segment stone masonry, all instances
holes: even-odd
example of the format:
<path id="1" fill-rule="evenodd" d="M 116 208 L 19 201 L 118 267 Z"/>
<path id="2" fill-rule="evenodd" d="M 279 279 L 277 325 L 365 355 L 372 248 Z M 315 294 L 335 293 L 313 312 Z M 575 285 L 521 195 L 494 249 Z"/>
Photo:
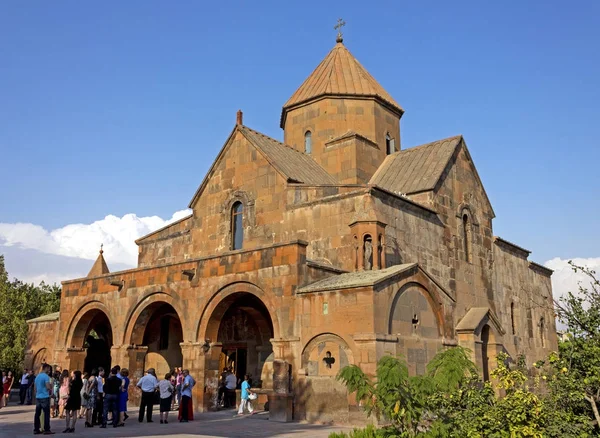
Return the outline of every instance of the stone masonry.
<path id="1" fill-rule="evenodd" d="M 529 251 L 492 234 L 495 214 L 462 135 L 406 149 L 400 149 L 400 121 L 404 111 L 339 41 L 283 108 L 281 118 L 285 144 L 243 126 L 242 113 L 190 203 L 191 215 L 137 240 L 139 251 L 138 268 L 111 273 L 101 252 L 88 277 L 64 281 L 60 312 L 32 320 L 25 366 L 37 366 L 44 360 L 68 369 L 85 369 L 103 363 L 128 367 L 135 382 L 150 365 L 160 373 L 181 365 L 195 377 L 194 406 L 202 411 L 214 408 L 220 370 L 231 365 L 240 378 L 250 372 L 264 402 L 269 399 L 272 419 L 346 422 L 363 420 L 354 399 L 335 378 L 341 367 L 353 363 L 373 375 L 378 359 L 387 354 L 400 354 L 407 359 L 411 373 L 422 373 L 427 363 L 442 347 L 467 346 L 485 378 L 498 352 L 506 351 L 514 361 L 521 354 L 529 365 L 557 347 L 550 278 L 552 271 L 528 260 Z"/>

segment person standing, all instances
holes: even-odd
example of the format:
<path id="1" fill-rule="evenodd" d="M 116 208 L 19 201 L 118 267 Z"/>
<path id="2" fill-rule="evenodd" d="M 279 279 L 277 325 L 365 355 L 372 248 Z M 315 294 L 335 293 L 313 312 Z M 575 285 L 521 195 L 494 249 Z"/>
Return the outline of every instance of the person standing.
<path id="1" fill-rule="evenodd" d="M 251 415 L 254 410 L 249 397 L 251 393 L 250 390 L 249 375 L 245 375 L 244 380 L 241 385 L 241 400 L 238 412 L 238 415 L 243 415 L 246 408 Z"/>
<path id="2" fill-rule="evenodd" d="M 176 400 L 178 407 L 179 408 L 181 404 L 181 389 L 183 382 L 183 377 L 182 368 L 177 366 L 176 371 Z"/>
<path id="3" fill-rule="evenodd" d="M 10 394 L 14 381 L 13 375 L 11 371 L 8 371 L 8 372 L 5 378 L 3 378 L 3 394 L 4 392 L 3 401 L 3 406 L 7 406 L 10 398 Z"/>
<path id="4" fill-rule="evenodd" d="M 77 370 L 72 373 L 72 374 L 68 392 L 68 397 L 65 406 L 66 428 L 62 433 L 74 433 L 79 410 L 81 407 L 81 391 L 83 386 L 83 382 L 81 376 L 81 371 Z"/>
<path id="5" fill-rule="evenodd" d="M 26 400 L 26 404 L 28 405 L 32 405 L 33 399 L 33 392 L 34 384 L 36 376 L 33 369 L 30 369 L 28 374 L 27 381 Z M 50 365 L 46 365 L 51 368 Z"/>
<path id="6" fill-rule="evenodd" d="M 138 381 L 137 386 L 142 391 L 139 412 L 138 421 L 143 422 L 145 409 L 147 410 L 146 417 L 148 423 L 152 423 L 152 412 L 154 401 L 154 394 L 158 385 L 158 382 L 155 376 L 155 372 L 154 368 L 149 368 L 144 376 Z"/>
<path id="7" fill-rule="evenodd" d="M 87 408 L 85 394 L 87 393 L 87 389 L 89 376 L 87 372 L 84 372 L 83 376 L 82 377 L 82 388 L 80 392 L 80 396 L 82 401 L 82 405 L 79 414 L 79 419 L 83 419 L 86 415 L 86 410 Z"/>
<path id="8" fill-rule="evenodd" d="M 128 369 L 124 368 L 121 371 L 122 380 L 121 389 L 119 395 L 119 425 L 124 424 L 124 421 L 128 418 L 127 411 L 128 389 L 130 382 Z"/>
<path id="9" fill-rule="evenodd" d="M 20 381 L 19 395 L 20 399 L 20 405 L 24 405 L 25 401 L 27 388 L 28 380 L 28 369 L 25 368 L 21 378 Z"/>
<path id="10" fill-rule="evenodd" d="M 167 373 L 164 379 L 159 382 L 158 386 L 160 394 L 160 424 L 168 424 L 168 415 L 171 405 L 173 397 L 174 387 L 171 380 L 172 375 L 169 373 Z"/>
<path id="11" fill-rule="evenodd" d="M 84 397 L 86 405 L 86 418 L 85 427 L 93 427 L 93 417 L 94 411 L 96 407 L 97 387 L 97 375 L 98 373 L 96 369 L 93 369 L 87 383 L 87 391 Z"/>
<path id="12" fill-rule="evenodd" d="M 60 385 L 58 394 L 59 398 L 58 403 L 58 410 L 59 418 L 64 419 L 66 414 L 64 413 L 65 407 L 69 394 L 69 389 L 70 381 L 69 374 L 68 370 L 63 370 L 60 379 Z"/>
<path id="13" fill-rule="evenodd" d="M 181 417 L 180 422 L 188 422 L 190 418 L 190 411 L 194 412 L 191 404 L 192 396 L 192 389 L 195 384 L 194 380 L 189 374 L 189 370 L 185 369 L 184 368 L 183 373 L 184 378 L 182 385 L 182 398 L 180 412 Z"/>
<path id="14" fill-rule="evenodd" d="M 34 383 L 36 390 L 36 406 L 34 420 L 34 434 L 41 434 L 40 426 L 41 428 L 40 416 L 43 412 L 44 418 L 44 428 L 43 435 L 51 435 L 55 433 L 50 430 L 50 392 L 52 388 L 49 375 L 51 371 L 51 366 L 43 363 L 42 370 L 35 379 Z"/>
<path id="15" fill-rule="evenodd" d="M 112 423 L 113 427 L 119 427 L 119 418 L 118 399 L 121 388 L 121 379 L 117 377 L 117 373 L 120 371 L 117 367 L 113 367 L 110 371 L 110 374 L 104 383 L 103 388 L 104 393 L 103 406 L 103 415 L 101 428 L 106 428 L 108 420 L 108 412 L 112 411 Z"/>
<path id="16" fill-rule="evenodd" d="M 104 411 L 103 398 L 104 392 L 103 388 L 103 384 L 105 372 L 103 368 L 99 366 L 98 370 L 98 374 L 96 378 L 97 383 L 96 390 L 97 390 L 96 397 L 96 403 L 93 412 L 92 421 L 92 425 L 98 425 L 102 423 L 103 409 Z"/>

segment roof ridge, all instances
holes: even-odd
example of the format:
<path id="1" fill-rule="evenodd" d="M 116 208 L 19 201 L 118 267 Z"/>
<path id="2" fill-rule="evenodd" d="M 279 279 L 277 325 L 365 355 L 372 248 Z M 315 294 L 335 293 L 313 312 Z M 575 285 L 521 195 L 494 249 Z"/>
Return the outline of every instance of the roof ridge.
<path id="1" fill-rule="evenodd" d="M 410 147 L 393 153 L 394 154 L 390 154 L 390 156 L 399 155 L 404 152 L 412 151 L 432 145 L 432 144 L 441 142 L 448 141 L 463 137 L 462 134 L 458 134 L 450 137 L 444 138 L 415 146 Z"/>
<path id="2" fill-rule="evenodd" d="M 240 125 L 241 128 L 244 128 L 269 140 L 278 143 L 278 144 L 287 148 L 293 151 L 309 157 L 312 158 L 307 154 L 294 148 L 293 147 L 282 142 L 263 133 L 259 131 L 257 131 L 251 128 L 246 125 Z"/>

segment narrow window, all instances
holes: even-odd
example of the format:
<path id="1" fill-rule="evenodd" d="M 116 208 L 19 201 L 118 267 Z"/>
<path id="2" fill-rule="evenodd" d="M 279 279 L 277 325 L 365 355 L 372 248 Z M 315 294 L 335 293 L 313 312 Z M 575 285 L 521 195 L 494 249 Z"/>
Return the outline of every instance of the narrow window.
<path id="1" fill-rule="evenodd" d="M 384 259 L 383 258 L 383 235 L 380 234 L 378 238 L 377 254 L 378 260 L 377 258 L 378 262 L 379 269 L 385 269 L 385 266 L 383 266 Z"/>
<path id="2" fill-rule="evenodd" d="M 363 249 L 363 254 L 364 260 L 363 262 L 364 270 L 372 270 L 373 266 L 373 246 L 372 237 L 368 234 L 364 236 Z"/>
<path id="3" fill-rule="evenodd" d="M 160 321 L 160 329 L 159 346 L 159 350 L 167 350 L 169 345 L 169 335 L 170 317 L 162 317 Z"/>
<path id="4" fill-rule="evenodd" d="M 389 155 L 395 152 L 395 144 L 394 139 L 388 134 L 390 133 L 386 133 L 386 153 Z"/>
<path id="5" fill-rule="evenodd" d="M 235 202 L 232 208 L 231 218 L 232 236 L 232 250 L 237 250 L 242 248 L 243 240 L 243 203 L 239 202 Z"/>
<path id="6" fill-rule="evenodd" d="M 545 346 L 545 321 L 543 316 L 540 320 L 539 326 L 541 343 L 543 349 Z"/>
<path id="7" fill-rule="evenodd" d="M 304 144 L 305 148 L 305 153 L 307 154 L 311 154 L 312 150 L 312 135 L 310 131 L 307 131 L 305 134 Z"/>
<path id="8" fill-rule="evenodd" d="M 462 220 L 463 224 L 463 238 L 464 246 L 465 260 L 470 263 L 472 259 L 471 254 L 471 227 L 470 220 L 467 214 L 464 214 Z"/>
<path id="9" fill-rule="evenodd" d="M 516 335 L 515 319 L 514 310 L 514 302 L 511 302 L 510 311 L 511 320 L 512 334 L 515 335 Z"/>

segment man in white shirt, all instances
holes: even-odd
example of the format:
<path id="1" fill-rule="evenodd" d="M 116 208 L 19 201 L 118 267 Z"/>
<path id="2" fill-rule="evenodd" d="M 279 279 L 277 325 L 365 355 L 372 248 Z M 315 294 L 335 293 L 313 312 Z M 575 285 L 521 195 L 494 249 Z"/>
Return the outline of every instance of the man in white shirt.
<path id="1" fill-rule="evenodd" d="M 105 372 L 103 368 L 99 366 L 98 371 L 98 376 L 96 377 L 97 383 L 97 392 L 95 406 L 92 417 L 92 425 L 101 425 L 103 418 L 103 406 L 104 390 L 103 385 Z"/>
<path id="2" fill-rule="evenodd" d="M 224 403 L 224 407 L 228 408 L 235 407 L 235 392 L 237 385 L 237 378 L 235 374 L 230 370 L 225 379 L 225 386 Z"/>
<path id="3" fill-rule="evenodd" d="M 152 423 L 152 412 L 154 400 L 154 394 L 158 385 L 158 381 L 155 376 L 155 370 L 151 368 L 146 371 L 146 375 L 141 378 L 137 383 L 137 387 L 141 389 L 142 393 L 138 418 L 139 422 L 143 422 L 144 416 L 144 411 L 146 408 L 146 418 L 148 423 Z"/>
<path id="4" fill-rule="evenodd" d="M 24 371 L 20 381 L 20 388 L 19 392 L 20 400 L 20 405 L 24 405 L 29 381 L 28 377 L 29 375 L 29 371 L 28 369 L 24 369 Z"/>

